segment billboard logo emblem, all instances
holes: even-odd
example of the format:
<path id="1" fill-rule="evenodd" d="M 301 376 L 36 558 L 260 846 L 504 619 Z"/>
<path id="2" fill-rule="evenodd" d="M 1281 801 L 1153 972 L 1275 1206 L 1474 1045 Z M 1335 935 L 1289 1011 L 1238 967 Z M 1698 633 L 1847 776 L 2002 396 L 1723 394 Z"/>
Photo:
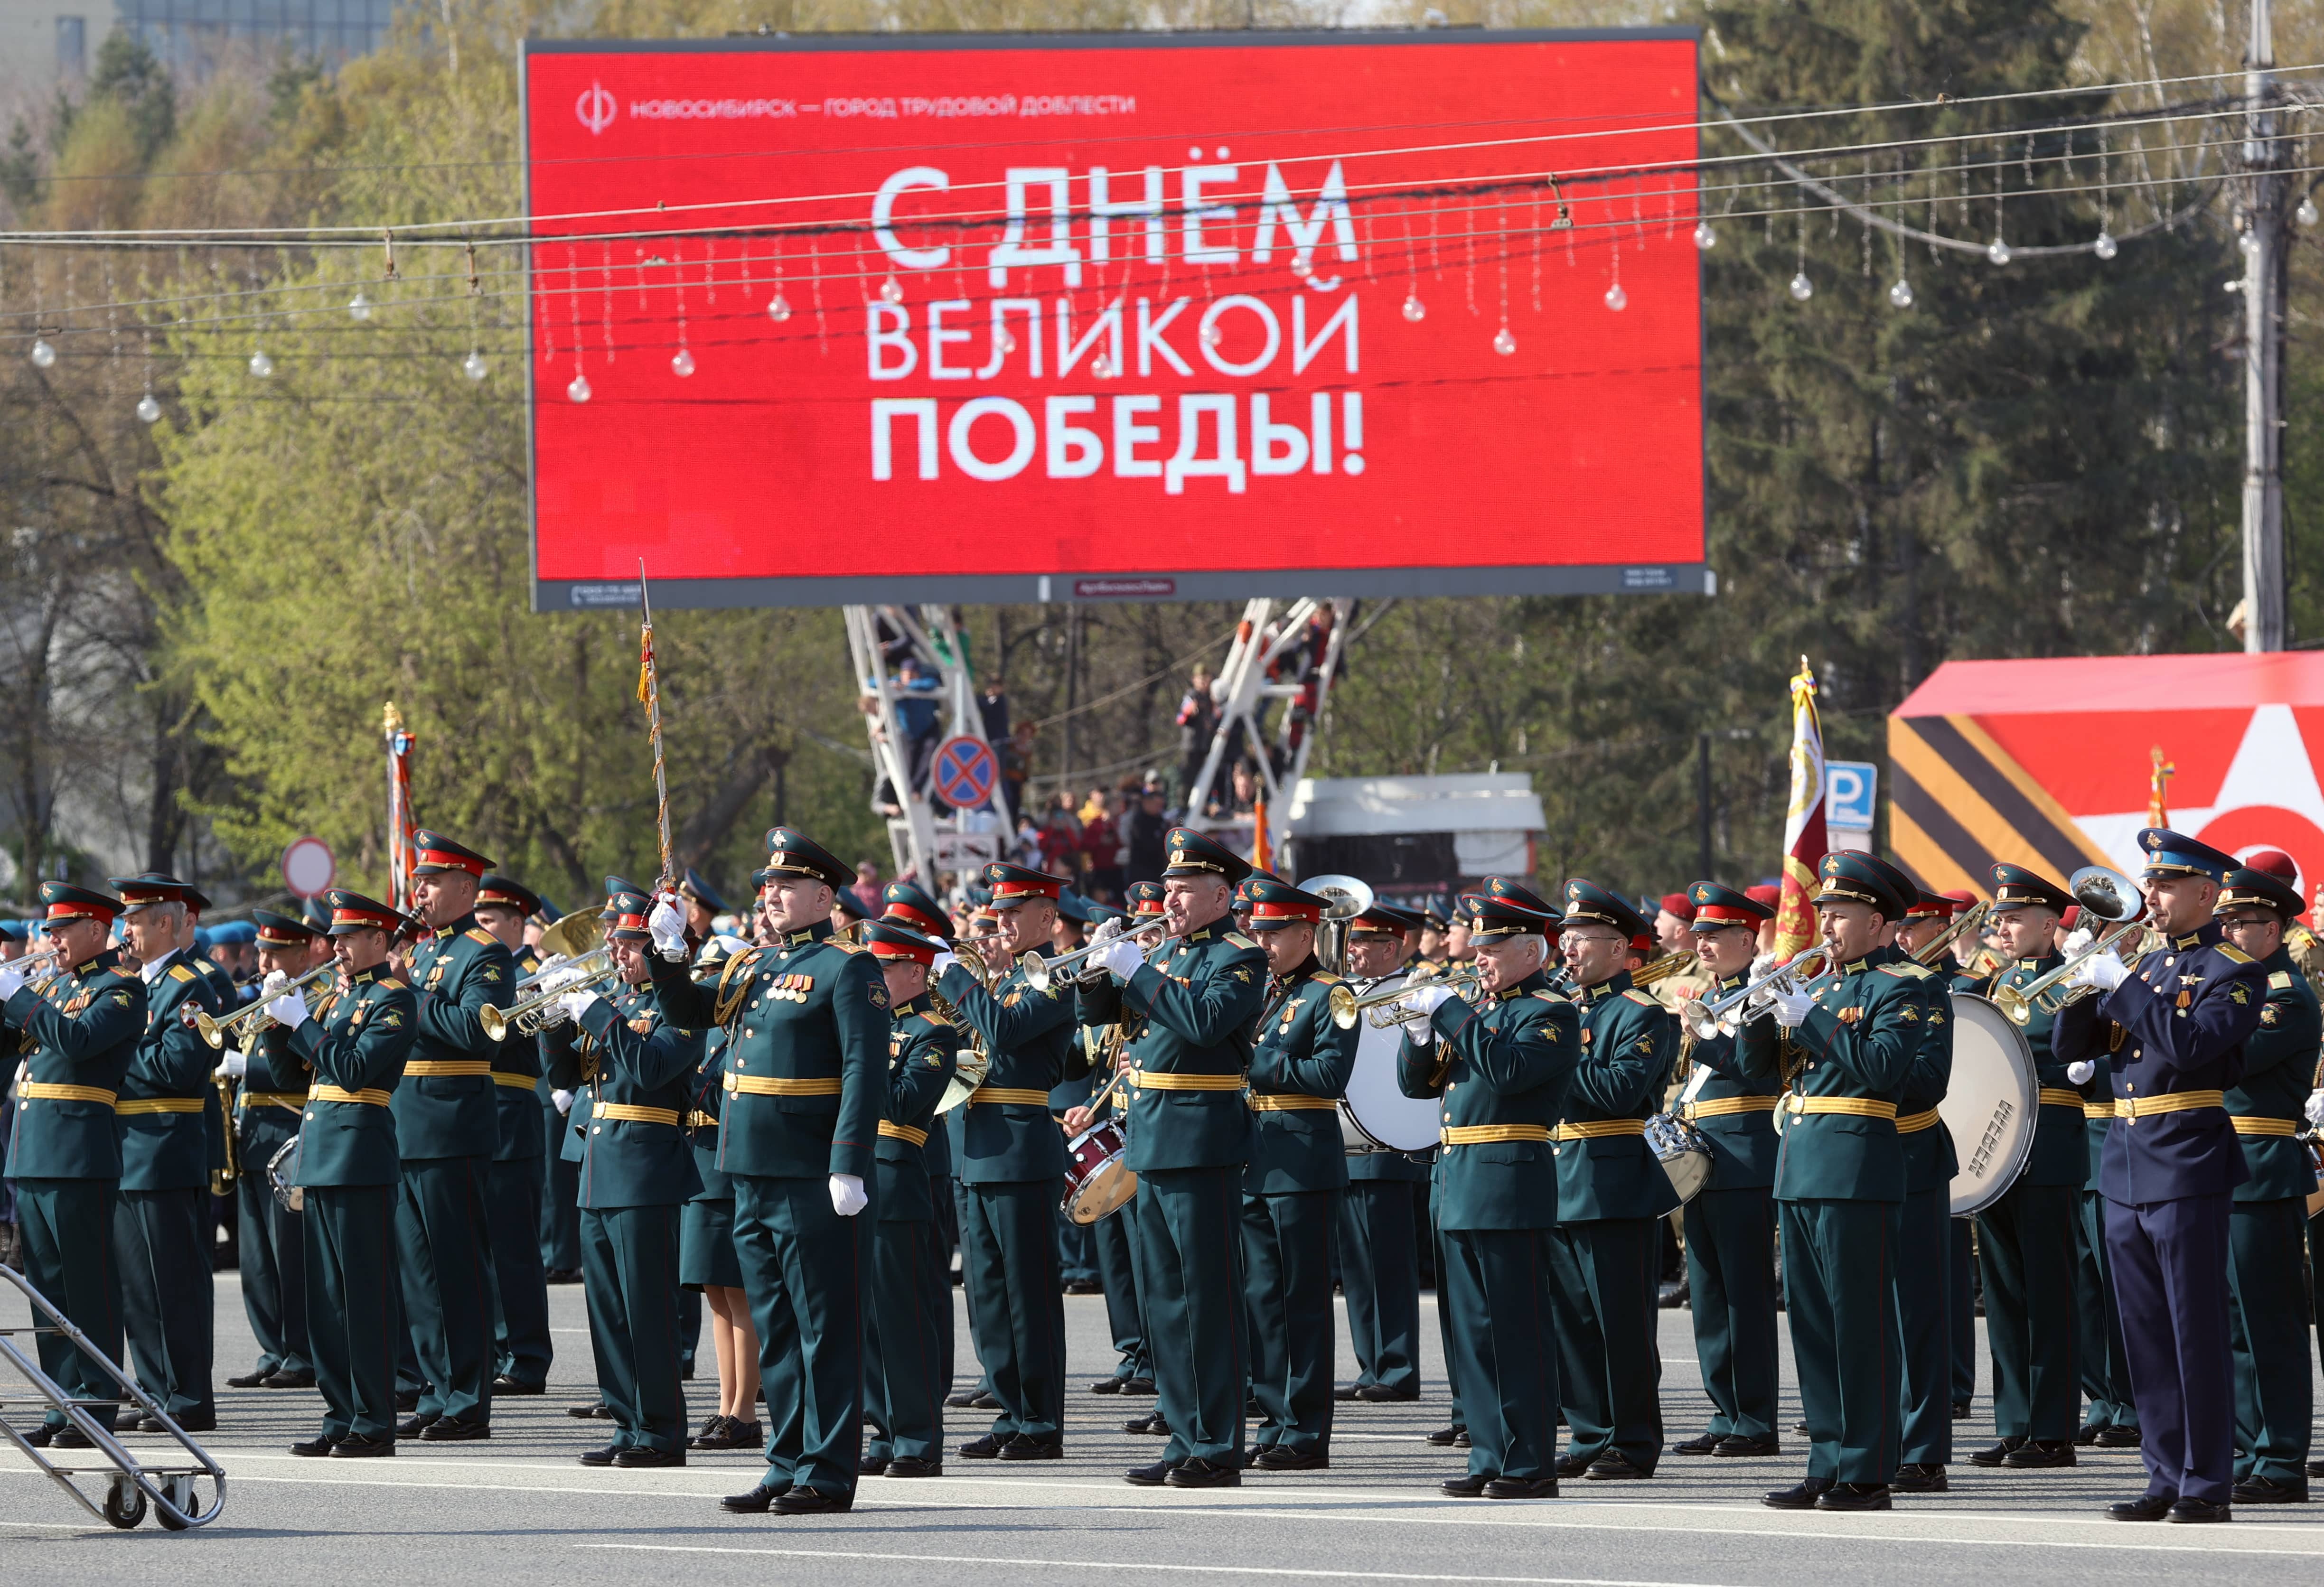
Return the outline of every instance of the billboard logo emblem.
<path id="1" fill-rule="evenodd" d="M 599 135 L 612 125 L 617 114 L 617 103 L 612 93 L 603 88 L 600 82 L 594 80 L 591 87 L 581 94 L 576 103 L 576 115 L 581 123 L 594 135 Z"/>

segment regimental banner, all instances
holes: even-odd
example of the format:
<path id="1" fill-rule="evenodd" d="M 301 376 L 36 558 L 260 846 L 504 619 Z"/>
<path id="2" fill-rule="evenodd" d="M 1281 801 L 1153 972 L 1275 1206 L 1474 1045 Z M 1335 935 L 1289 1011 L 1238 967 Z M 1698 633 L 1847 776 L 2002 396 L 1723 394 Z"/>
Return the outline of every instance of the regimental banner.
<path id="1" fill-rule="evenodd" d="M 659 604 L 708 605 L 888 600 L 1194 599 L 1328 587 L 1348 595 L 1705 590 L 1696 40 L 1691 29 L 1592 34 L 1470 32 L 845 37 L 530 44 L 523 63 L 530 249 L 528 348 L 537 607 L 635 604 L 641 558 Z"/>
<path id="2" fill-rule="evenodd" d="M 2237 654 L 1950 662 L 1940 668 L 1889 717 L 1890 851 L 1928 887 L 1989 892 L 1992 863 L 2022 863 L 2061 880 L 2084 864 L 2101 863 L 2136 877 L 2141 863 L 2136 834 L 2147 824 L 2158 764 L 2170 767 L 2168 824 L 2231 854 L 2281 848 L 2297 862 L 2307 894 L 2324 878 L 2324 793 L 2317 752 L 2324 750 L 2324 655 Z"/>

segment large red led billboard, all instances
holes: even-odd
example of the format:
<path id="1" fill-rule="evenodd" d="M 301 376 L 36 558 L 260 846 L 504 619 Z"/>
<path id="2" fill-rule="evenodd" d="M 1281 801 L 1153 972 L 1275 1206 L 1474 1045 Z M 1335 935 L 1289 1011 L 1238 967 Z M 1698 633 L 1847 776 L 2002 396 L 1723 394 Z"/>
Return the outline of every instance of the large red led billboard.
<path id="1" fill-rule="evenodd" d="M 641 562 L 669 604 L 1225 596 L 1320 590 L 1342 595 L 1699 590 L 1705 586 L 1694 35 L 1678 30 L 1582 34 L 1444 31 L 1387 33 L 789 38 L 531 44 L 523 62 L 531 291 L 528 354 L 538 607 L 632 603 Z"/>

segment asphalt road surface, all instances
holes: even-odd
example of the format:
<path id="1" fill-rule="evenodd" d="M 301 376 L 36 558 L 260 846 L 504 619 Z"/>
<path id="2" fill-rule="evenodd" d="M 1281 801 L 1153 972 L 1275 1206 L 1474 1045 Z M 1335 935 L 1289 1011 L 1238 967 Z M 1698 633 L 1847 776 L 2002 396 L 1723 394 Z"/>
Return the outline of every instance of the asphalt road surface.
<path id="1" fill-rule="evenodd" d="M 1503 1503 L 1441 1498 L 1435 1483 L 1464 1468 L 1464 1457 L 1421 1441 L 1446 1419 L 1434 1313 L 1423 1316 L 1427 1388 L 1418 1404 L 1340 1406 L 1330 1472 L 1247 1477 L 1240 1490 L 1192 1493 L 1128 1487 L 1120 1472 L 1157 1457 L 1159 1441 L 1122 1432 L 1121 1420 L 1153 1402 L 1090 1395 L 1085 1386 L 1111 1367 L 1100 1297 L 1066 1298 L 1070 1372 L 1066 1460 L 1004 1469 L 953 1459 L 938 1481 L 865 1480 L 853 1514 L 812 1519 L 724 1515 L 715 1499 L 751 1487 L 761 1467 L 749 1453 L 696 1454 L 687 1470 L 586 1470 L 573 1457 L 603 1441 L 604 1424 L 568 1418 L 566 1406 L 595 1395 L 579 1287 L 551 1290 L 558 1358 L 548 1397 L 500 1401 L 488 1444 L 407 1444 L 393 1461 L 345 1462 L 290 1458 L 284 1446 L 318 1426 L 319 1401 L 309 1392 L 220 1389 L 221 1428 L 203 1440 L 228 1473 L 225 1509 L 216 1524 L 189 1535 L 97 1525 L 13 1452 L 0 1455 L 0 1583 L 318 1583 L 555 1582 L 560 1587 L 632 1582 L 997 1587 L 1042 1581 L 1065 1587 L 1167 1587 L 1174 1582 L 1577 1584 L 1988 1583 L 2005 1574 L 2061 1581 L 2312 1583 L 2324 1559 L 2324 1506 L 2246 1509 L 2226 1527 L 2129 1526 L 2103 1519 L 2103 1505 L 2143 1490 L 2136 1452 L 2089 1453 L 2070 1471 L 2015 1472 L 1969 1466 L 1965 1454 L 1992 1438 L 1983 1360 L 1975 1416 L 1960 1424 L 1950 1494 L 1902 1499 L 1888 1515 L 1775 1513 L 1757 1500 L 1803 1470 L 1803 1440 L 1774 1460 L 1666 1459 L 1651 1483 L 1567 1482 L 1561 1500 Z M 1706 1415 L 1685 1312 L 1661 1313 L 1666 1438 L 1692 1437 Z M 220 1378 L 254 1359 L 236 1283 L 221 1275 L 217 1296 Z M 952 1410 L 946 1435 L 955 1444 L 985 1430 L 984 1414 Z M 1 1416 L 21 1417 L 22 1387 L 0 1362 Z M 1784 1427 L 1798 1413 L 1787 1360 Z M 11 1290 L 0 1325 L 26 1320 Z M 1354 1372 L 1342 1332 L 1342 1378 Z"/>

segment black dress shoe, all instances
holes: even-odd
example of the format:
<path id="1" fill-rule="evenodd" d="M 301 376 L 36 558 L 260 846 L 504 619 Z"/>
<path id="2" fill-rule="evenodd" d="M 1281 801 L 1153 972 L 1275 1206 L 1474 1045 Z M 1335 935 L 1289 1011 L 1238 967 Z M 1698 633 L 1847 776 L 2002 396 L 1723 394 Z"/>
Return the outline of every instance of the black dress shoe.
<path id="1" fill-rule="evenodd" d="M 567 1409 L 567 1416 L 579 1419 L 611 1419 L 611 1410 L 603 1401 L 570 1405 Z"/>
<path id="2" fill-rule="evenodd" d="M 54 1426 L 44 1424 L 21 1435 L 25 1443 L 34 1447 L 49 1447 L 56 1435 L 61 1429 Z"/>
<path id="3" fill-rule="evenodd" d="M 1338 1402 L 1352 1402 L 1359 1398 L 1364 1385 L 1351 1384 L 1335 1388 L 1332 1398 Z"/>
<path id="4" fill-rule="evenodd" d="M 687 1464 L 684 1450 L 658 1450 L 638 1445 L 622 1449 L 613 1458 L 613 1465 L 623 1469 L 682 1467 Z"/>
<path id="5" fill-rule="evenodd" d="M 495 1396 L 539 1396 L 546 1393 L 546 1383 L 529 1383 L 503 1375 L 493 1378 L 491 1392 Z"/>
<path id="6" fill-rule="evenodd" d="M 1554 1474 L 1561 1478 L 1578 1477 L 1587 1471 L 1591 1462 L 1591 1457 L 1583 1456 L 1560 1455 L 1554 1461 Z"/>
<path id="7" fill-rule="evenodd" d="M 1021 1434 L 1013 1437 L 1001 1446 L 997 1457 L 1003 1461 L 1038 1461 L 1059 1460 L 1063 1458 L 1062 1435 L 1041 1438 Z"/>
<path id="8" fill-rule="evenodd" d="M 978 1397 L 979 1390 L 972 1386 L 957 1389 L 945 1397 L 945 1405 L 957 1408 L 968 1408 Z"/>
<path id="9" fill-rule="evenodd" d="M 2086 1422 L 2077 1429 L 2072 1441 L 2077 1446 L 2087 1447 L 2094 1445 L 2098 1436 L 2105 1428 L 2096 1422 Z"/>
<path id="10" fill-rule="evenodd" d="M 2140 1428 L 2134 1426 L 2114 1426 L 2101 1431 L 2096 1440 L 2096 1446 L 2104 1449 L 2134 1449 L 2141 1446 L 2142 1437 Z M 2324 1470 L 2317 1470 L 2312 1464 L 2308 1475 L 2316 1476 L 2324 1475 Z"/>
<path id="11" fill-rule="evenodd" d="M 1465 1426 L 1457 1431 L 1452 1442 L 1452 1446 L 1457 1449 L 1468 1449 L 1472 1447 L 1472 1441 L 1470 1432 Z"/>
<path id="12" fill-rule="evenodd" d="M 2285 1482 L 2265 1478 L 2252 1478 L 2234 1485 L 2231 1497 L 2234 1504 L 2282 1504 L 2308 1502 L 2309 1495 L 2306 1482 Z"/>
<path id="13" fill-rule="evenodd" d="M 576 1457 L 578 1463 L 590 1467 L 610 1468 L 622 1450 L 615 1446 L 607 1446 L 585 1452 Z"/>
<path id="14" fill-rule="evenodd" d="M 48 1442 L 48 1447 L 60 1449 L 86 1449 L 94 1447 L 94 1442 L 73 1426 L 66 1425 L 54 1429 Z"/>
<path id="15" fill-rule="evenodd" d="M 725 1417 L 725 1427 L 719 1442 L 706 1442 L 698 1446 L 705 1449 L 754 1449 L 761 1447 L 765 1441 L 761 1425 L 755 1419 L 745 1421 L 733 1417 Z"/>
<path id="16" fill-rule="evenodd" d="M 142 1416 L 134 1422 L 130 1430 L 142 1434 L 157 1434 L 164 1431 L 164 1425 L 156 1416 Z"/>
<path id="17" fill-rule="evenodd" d="M 411 1416 L 398 1425 L 395 1430 L 398 1438 L 416 1438 L 421 1436 L 425 1430 L 441 1418 L 435 1413 L 420 1413 Z"/>
<path id="18" fill-rule="evenodd" d="M 724 1438 L 728 1420 L 724 1415 L 714 1415 L 706 1421 L 701 1429 L 688 1439 L 688 1446 L 694 1448 L 714 1447 L 706 1444 L 705 1440 Z M 727 1447 L 724 1443 L 715 1447 Z"/>
<path id="19" fill-rule="evenodd" d="M 1442 1447 L 1452 1446 L 1459 1436 L 1466 1431 L 1465 1426 L 1454 1426 L 1431 1432 L 1425 1435 L 1425 1442 L 1430 1444 Z"/>
<path id="20" fill-rule="evenodd" d="M 583 1281 L 583 1275 L 579 1269 L 549 1268 L 545 1269 L 544 1276 L 546 1282 L 550 1285 L 563 1285 L 576 1284 Z"/>
<path id="21" fill-rule="evenodd" d="M 1781 1455 L 1782 1450 L 1779 1442 L 1773 1437 L 1753 1438 L 1739 1435 L 1729 1435 L 1720 1440 L 1712 1453 L 1716 1456 L 1729 1458 L 1765 1458 Z"/>
<path id="22" fill-rule="evenodd" d="M 2076 1466 L 2077 1459 L 2074 1445 L 2066 1440 L 2030 1440 L 2003 1458 L 2002 1464 L 2010 1469 L 2047 1469 Z"/>
<path id="23" fill-rule="evenodd" d="M 994 1396 L 989 1392 L 978 1392 L 973 1394 L 967 1403 L 969 1408 L 987 1410 L 998 1410 L 1002 1408 L 1001 1402 Z"/>
<path id="24" fill-rule="evenodd" d="M 1458 1498 L 1477 1498 L 1483 1497 L 1488 1482 L 1494 1480 L 1476 1475 L 1464 1475 L 1460 1477 L 1446 1480 L 1440 1484 L 1442 1491 L 1449 1496 Z"/>
<path id="25" fill-rule="evenodd" d="M 886 1463 L 884 1476 L 893 1479 L 930 1478 L 940 1477 L 945 1473 L 941 1461 L 906 1456 L 893 1458 Z"/>
<path id="26" fill-rule="evenodd" d="M 1166 1485 L 1176 1488 L 1198 1489 L 1240 1487 L 1241 1472 L 1231 1463 L 1190 1457 L 1170 1471 L 1165 1480 Z"/>
<path id="27" fill-rule="evenodd" d="M 2176 1501 L 2172 1494 L 2147 1494 L 2135 1500 L 2120 1501 L 2108 1505 L 2106 1513 L 2108 1518 L 2120 1521 L 2159 1521 L 2164 1519 Z"/>
<path id="28" fill-rule="evenodd" d="M 990 1460 L 999 1458 L 1005 1442 L 1001 1436 L 988 1434 L 959 1447 L 957 1452 L 962 1457 L 973 1460 Z"/>
<path id="29" fill-rule="evenodd" d="M 852 1510 L 853 1495 L 833 1496 L 809 1487 L 795 1485 L 773 1502 L 775 1513 L 788 1515 L 817 1515 L 844 1513 Z"/>
<path id="30" fill-rule="evenodd" d="M 762 1514 L 767 1512 L 772 1504 L 791 1491 L 791 1484 L 786 1483 L 778 1485 L 759 1485 L 742 1493 L 722 1497 L 719 1502 L 724 1511 L 739 1514 Z"/>
<path id="31" fill-rule="evenodd" d="M 1805 1478 L 1795 1487 L 1764 1494 L 1762 1505 L 1781 1509 L 1806 1509 L 1815 1508 L 1820 1499 L 1835 1485 L 1829 1478 Z"/>
<path id="32" fill-rule="evenodd" d="M 2311 1460 L 2306 1463 L 2305 1474 L 2310 1478 L 2324 1478 L 2324 1460 Z"/>
<path id="33" fill-rule="evenodd" d="M 2208 1501 L 2182 1497 L 2171 1506 L 2167 1517 L 2168 1521 L 2183 1524 L 2225 1522 L 2232 1519 L 2231 1503 Z"/>
<path id="34" fill-rule="evenodd" d="M 1149 1465 L 1135 1468 L 1125 1473 L 1124 1480 L 1132 1485 L 1148 1487 L 1164 1485 L 1172 1468 L 1167 1462 L 1157 1462 Z"/>
<path id="35" fill-rule="evenodd" d="M 1890 1482 L 1892 1491 L 1898 1493 L 1949 1492 L 1949 1480 L 1943 1464 L 1931 1462 L 1901 1464 Z"/>
<path id="36" fill-rule="evenodd" d="M 488 1423 L 445 1418 L 435 1421 L 420 1434 L 421 1440 L 429 1442 L 483 1441 L 490 1439 L 491 1430 Z"/>
<path id="37" fill-rule="evenodd" d="M 1154 1396 L 1158 1392 L 1152 1378 L 1145 1376 L 1133 1376 L 1121 1380 L 1120 1392 L 1126 1396 Z"/>
<path id="38" fill-rule="evenodd" d="M 1320 1450 L 1303 1451 L 1286 1448 L 1278 1445 L 1259 1452 L 1250 1462 L 1252 1468 L 1262 1471 L 1278 1472 L 1327 1470 L 1331 1464 L 1327 1453 Z"/>
<path id="39" fill-rule="evenodd" d="M 272 1373 L 273 1370 L 262 1368 L 250 1373 L 228 1377 L 226 1380 L 226 1386 L 240 1389 L 260 1388 Z"/>
<path id="40" fill-rule="evenodd" d="M 1622 1453 L 1610 1451 L 1591 1462 L 1583 1473 L 1585 1480 L 1600 1481 L 1649 1481 L 1654 1474 L 1651 1471 L 1640 1466 Z"/>
<path id="41" fill-rule="evenodd" d="M 1796 1435 L 1806 1436 L 1811 1435 L 1811 1429 L 1808 1423 L 1803 1419 L 1794 1423 L 1792 1430 Z"/>
<path id="42" fill-rule="evenodd" d="M 295 1456 L 314 1458 L 327 1456 L 337 1440 L 327 1434 L 319 1434 L 313 1439 L 295 1443 L 290 1446 L 290 1453 Z"/>
<path id="43" fill-rule="evenodd" d="M 1121 1392 L 1122 1379 L 1117 1376 L 1096 1380 L 1089 1385 L 1089 1392 L 1102 1395 L 1117 1395 Z"/>
<path id="44" fill-rule="evenodd" d="M 1997 1468 L 2003 1466 L 2011 1455 L 2015 1454 L 2031 1441 L 2024 1435 L 2010 1435 L 1991 1447 L 1974 1452 L 1968 1456 L 1970 1462 L 1981 1467 Z"/>
<path id="45" fill-rule="evenodd" d="M 1171 1430 L 1165 1416 L 1157 1410 L 1144 1417 L 1133 1419 L 1123 1424 L 1125 1432 L 1163 1437 L 1170 1436 Z"/>
<path id="46" fill-rule="evenodd" d="M 330 1450 L 331 1458 L 383 1458 L 395 1456 L 396 1443 L 390 1437 L 371 1437 L 351 1435 L 335 1444 Z"/>
<path id="47" fill-rule="evenodd" d="M 260 1386 L 269 1389 L 310 1389 L 317 1387 L 317 1378 L 311 1370 L 305 1371 L 278 1370 L 267 1376 Z"/>
<path id="48" fill-rule="evenodd" d="M 1669 1451 L 1674 1454 L 1707 1456 L 1715 1453 L 1724 1435 L 1707 1432 L 1696 1437 L 1669 1445 Z"/>
<path id="49" fill-rule="evenodd" d="M 890 1462 L 889 1457 L 872 1455 L 865 1455 L 859 1464 L 858 1476 L 875 1476 L 883 1474 Z"/>
<path id="50" fill-rule="evenodd" d="M 1358 1398 L 1368 1403 L 1392 1403 L 1418 1401 L 1419 1396 L 1417 1389 L 1397 1389 L 1386 1385 L 1375 1383 L 1364 1386 L 1359 1390 Z"/>
<path id="51" fill-rule="evenodd" d="M 408 1413 L 417 1409 L 420 1395 L 419 1390 L 397 1390 L 394 1395 L 394 1407 L 398 1412 Z"/>
<path id="52" fill-rule="evenodd" d="M 1554 1499 L 1559 1496 L 1558 1481 L 1554 1477 L 1531 1480 L 1502 1477 L 1491 1480 L 1483 1486 L 1483 1497 L 1495 1499 Z"/>
<path id="53" fill-rule="evenodd" d="M 1887 1484 L 1864 1483 L 1836 1483 L 1817 1499 L 1816 1509 L 1826 1511 L 1877 1511 L 1892 1509 L 1891 1490 Z"/>

